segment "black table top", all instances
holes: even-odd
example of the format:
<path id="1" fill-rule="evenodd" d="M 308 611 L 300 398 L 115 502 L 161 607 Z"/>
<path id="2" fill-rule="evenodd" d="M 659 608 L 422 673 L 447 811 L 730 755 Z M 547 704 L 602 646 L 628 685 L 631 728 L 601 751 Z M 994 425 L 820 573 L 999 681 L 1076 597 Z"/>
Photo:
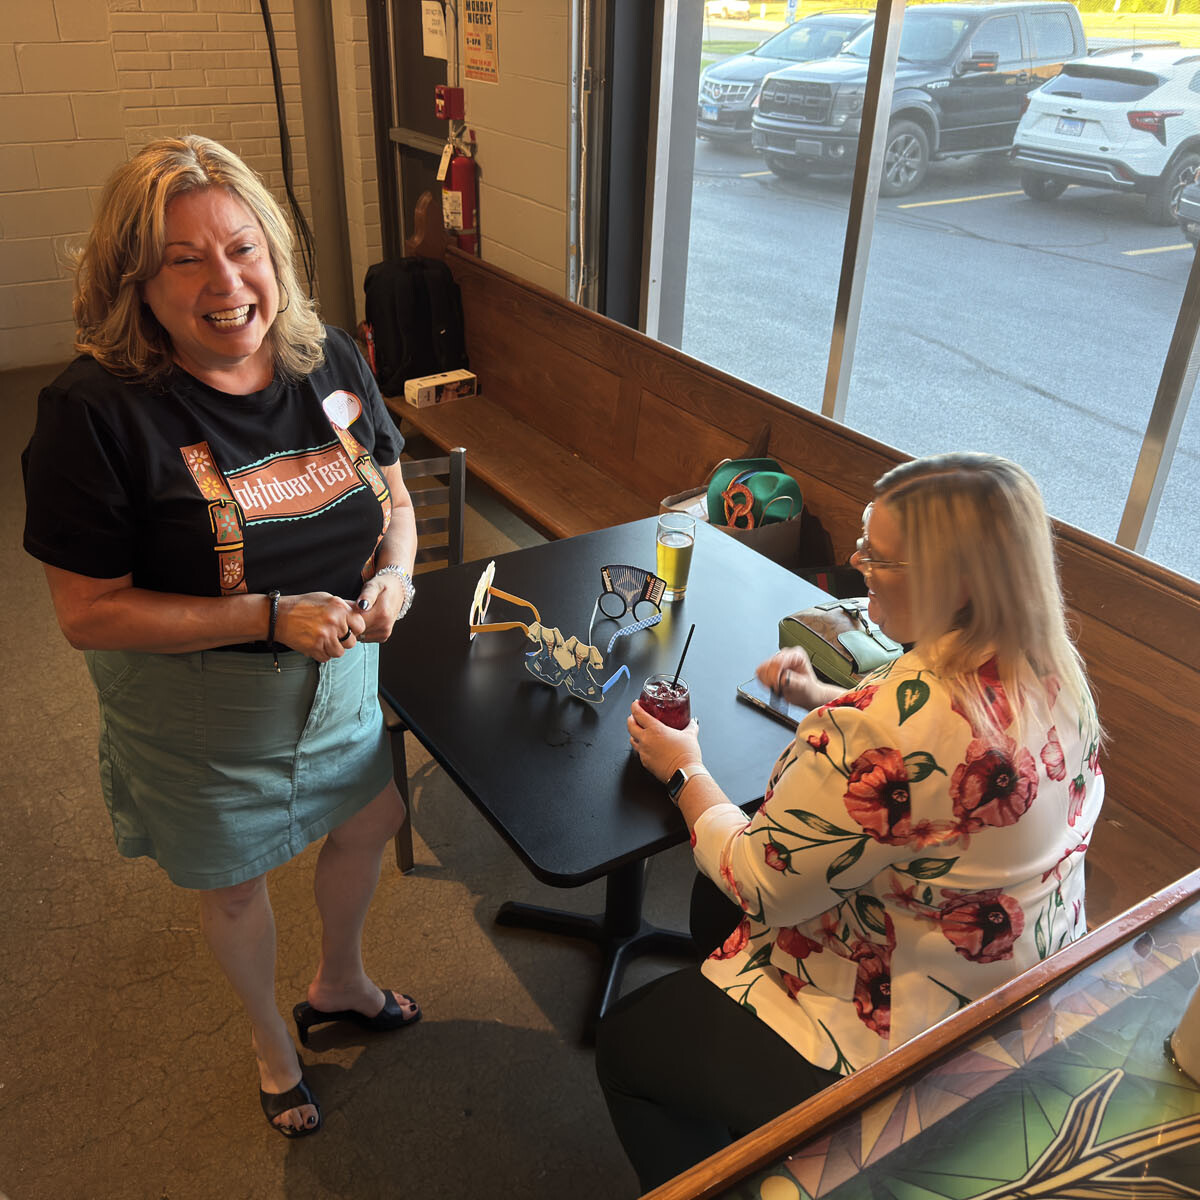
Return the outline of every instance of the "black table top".
<path id="1" fill-rule="evenodd" d="M 525 668 L 525 652 L 533 648 L 519 629 L 480 635 L 470 642 L 467 628 L 474 587 L 487 560 L 420 576 L 413 608 L 381 650 L 380 688 L 420 741 L 504 837 L 537 878 L 562 888 L 580 885 L 685 840 L 685 825 L 664 791 L 630 752 L 625 719 L 646 675 L 674 670 L 692 621 L 697 627 L 682 671 L 692 690 L 692 712 L 699 722 L 705 764 L 733 801 L 745 805 L 762 796 L 769 770 L 791 736 L 785 727 L 736 698 L 736 689 L 776 647 L 780 617 L 828 598 L 823 592 L 717 529 L 699 525 L 687 595 L 665 607 L 661 624 L 619 640 L 597 676 L 603 682 L 624 662 L 632 677 L 616 682 L 601 705 L 592 705 L 538 680 Z M 544 624 L 585 640 L 604 565 L 625 564 L 655 569 L 655 518 L 499 555 L 493 585 L 536 604 Z M 531 620 L 529 612 L 494 598 L 488 620 Z M 600 619 L 593 639 L 603 653 L 615 624 Z"/>

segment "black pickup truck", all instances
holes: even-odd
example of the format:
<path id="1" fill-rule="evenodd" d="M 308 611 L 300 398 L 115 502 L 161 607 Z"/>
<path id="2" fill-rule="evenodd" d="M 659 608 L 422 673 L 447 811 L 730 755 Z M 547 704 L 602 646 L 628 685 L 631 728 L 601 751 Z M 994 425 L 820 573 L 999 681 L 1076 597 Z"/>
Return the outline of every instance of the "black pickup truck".
<path id="1" fill-rule="evenodd" d="M 1077 9 L 1065 0 L 990 4 L 948 3 L 912 7 L 904 15 L 880 191 L 883 196 L 905 196 L 921 185 L 931 160 L 984 152 L 1006 151 L 1011 145 L 1026 93 L 1058 74 L 1066 60 L 1086 55 L 1086 39 Z M 789 67 L 766 78 L 752 126 L 752 142 L 772 171 L 784 178 L 854 166 L 873 29 L 865 29 L 832 59 Z"/>

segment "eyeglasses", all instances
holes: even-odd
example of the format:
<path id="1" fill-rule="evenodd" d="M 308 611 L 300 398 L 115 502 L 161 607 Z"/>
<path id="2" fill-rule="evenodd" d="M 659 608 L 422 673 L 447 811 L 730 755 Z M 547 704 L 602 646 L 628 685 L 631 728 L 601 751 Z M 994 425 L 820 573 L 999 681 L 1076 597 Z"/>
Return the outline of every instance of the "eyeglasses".
<path id="1" fill-rule="evenodd" d="M 619 638 L 628 636 L 658 624 L 662 619 L 661 602 L 666 586 L 664 580 L 645 569 L 626 565 L 607 565 L 600 568 L 603 590 L 596 601 L 589 626 L 589 643 L 592 639 L 599 614 L 610 620 L 619 620 L 628 612 L 632 613 L 634 622 L 613 632 L 607 646 L 606 653 L 611 653 Z"/>
<path id="2" fill-rule="evenodd" d="M 899 560 L 889 560 L 877 558 L 872 555 L 870 544 L 865 535 L 856 540 L 856 549 L 851 562 L 865 575 L 877 570 L 886 569 L 900 569 L 909 567 L 910 562 Z"/>
<path id="3" fill-rule="evenodd" d="M 540 626 L 541 618 L 536 606 L 521 598 L 492 587 L 495 571 L 495 562 L 491 561 L 477 582 L 470 611 L 468 625 L 470 641 L 479 633 L 492 632 L 519 628 L 532 640 L 538 640 L 531 635 L 530 627 L 522 622 L 514 620 L 487 624 L 483 623 L 490 607 L 492 596 L 529 609 L 533 614 L 535 622 Z"/>
<path id="4" fill-rule="evenodd" d="M 628 666 L 623 665 L 602 685 L 592 676 L 592 669 L 604 669 L 604 659 L 597 647 L 582 642 L 575 636 L 565 639 L 560 629 L 545 626 L 536 607 L 530 602 L 494 587 L 495 561 L 489 563 L 477 582 L 470 612 L 468 627 L 471 641 L 479 634 L 520 628 L 536 649 L 526 653 L 525 668 L 538 679 L 552 686 L 564 684 L 571 695 L 594 704 L 602 703 L 607 692 L 618 679 L 631 677 Z M 535 615 L 532 624 L 514 620 L 484 624 L 492 596 L 527 608 Z"/>

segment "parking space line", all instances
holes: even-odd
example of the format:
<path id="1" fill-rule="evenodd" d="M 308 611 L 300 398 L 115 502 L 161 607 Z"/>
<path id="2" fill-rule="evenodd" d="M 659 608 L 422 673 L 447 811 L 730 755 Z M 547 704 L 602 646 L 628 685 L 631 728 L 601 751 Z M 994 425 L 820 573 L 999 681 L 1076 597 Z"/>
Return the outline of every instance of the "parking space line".
<path id="1" fill-rule="evenodd" d="M 1136 256 L 1173 251 L 1187 250 L 1192 248 L 1190 243 L 1175 244 L 1166 246 L 1134 250 L 1129 250 L 1121 252 L 1124 256 Z"/>
<path id="2" fill-rule="evenodd" d="M 952 204 L 974 201 L 1023 195 L 1023 191 L 1017 190 L 946 199 L 919 202 L 897 205 L 897 208 L 904 209 Z"/>
<path id="3" fill-rule="evenodd" d="M 744 178 L 751 178 L 769 176 L 774 173 L 768 170 L 766 171 L 759 171 L 747 173 L 740 173 L 739 177 Z"/>

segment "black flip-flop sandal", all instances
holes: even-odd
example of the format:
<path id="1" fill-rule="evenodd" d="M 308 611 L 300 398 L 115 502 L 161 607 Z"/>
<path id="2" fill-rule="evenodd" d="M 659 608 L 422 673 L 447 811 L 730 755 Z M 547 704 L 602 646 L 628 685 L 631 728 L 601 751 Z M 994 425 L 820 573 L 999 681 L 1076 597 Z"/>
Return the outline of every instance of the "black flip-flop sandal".
<path id="1" fill-rule="evenodd" d="M 260 1102 L 269 1124 L 283 1136 L 290 1139 L 311 1135 L 319 1131 L 322 1121 L 320 1105 L 303 1077 L 298 1084 L 284 1093 L 269 1093 L 260 1089 Z M 277 1123 L 274 1119 L 291 1110 L 305 1105 L 310 1105 L 316 1108 L 317 1114 L 315 1124 L 296 1127 Z"/>
<path id="2" fill-rule="evenodd" d="M 355 1010 L 324 1011 L 317 1009 L 307 1002 L 301 1002 L 294 1007 L 293 1014 L 301 1044 L 307 1046 L 309 1030 L 312 1026 L 326 1023 L 344 1021 L 352 1023 L 368 1032 L 387 1032 L 415 1023 L 422 1015 L 419 1007 L 410 996 L 404 995 L 403 1000 L 416 1007 L 414 1011 L 406 1013 L 392 991 L 385 989 L 385 1002 L 381 1011 L 371 1018 Z"/>

